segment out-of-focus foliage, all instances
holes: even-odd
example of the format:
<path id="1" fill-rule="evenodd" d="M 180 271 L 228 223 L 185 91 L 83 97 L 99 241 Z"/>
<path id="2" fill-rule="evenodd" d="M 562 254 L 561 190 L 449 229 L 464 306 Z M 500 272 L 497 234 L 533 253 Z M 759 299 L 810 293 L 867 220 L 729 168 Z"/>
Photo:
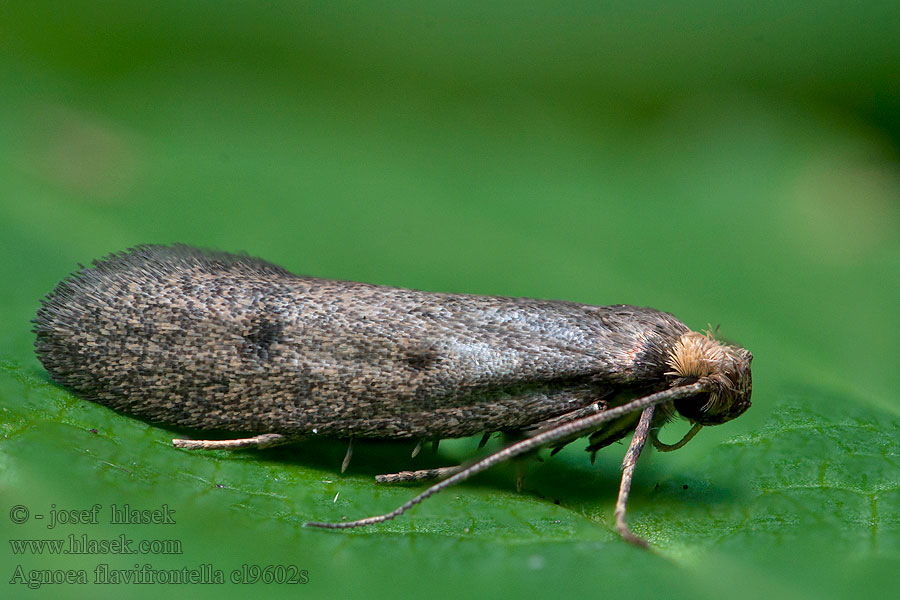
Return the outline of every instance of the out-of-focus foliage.
<path id="1" fill-rule="evenodd" d="M 498 594 L 526 597 L 814 598 L 892 593 L 900 560 L 900 342 L 900 169 L 896 147 L 900 135 L 900 27 L 895 4 L 790 6 L 701 3 L 639 5 L 383 4 L 32 2 L 0 6 L 0 507 L 0 582 L 22 569 L 85 569 L 92 582 L 95 567 L 175 569 L 210 564 L 228 575 L 243 565 L 297 565 L 310 573 L 304 586 L 45 585 L 59 597 L 246 596 L 248 592 L 337 597 L 463 597 Z M 754 408 L 735 422 L 706 430 L 681 452 L 641 458 L 630 508 L 631 523 L 659 552 L 640 552 L 617 539 L 611 521 L 623 445 L 606 449 L 592 468 L 580 442 L 529 470 L 523 493 L 515 493 L 515 465 L 506 465 L 431 499 L 402 518 L 370 529 L 337 533 L 302 529 L 305 520 L 355 518 L 390 510 L 419 488 L 374 486 L 375 473 L 453 463 L 474 456 L 477 439 L 442 442 L 439 453 L 408 458 L 412 444 L 358 443 L 351 468 L 340 475 L 344 445 L 321 440 L 259 452 L 190 453 L 169 446 L 174 433 L 91 404 L 50 383 L 31 350 L 30 320 L 42 295 L 79 263 L 140 243 L 175 241 L 251 252 L 302 273 L 434 290 L 561 298 L 597 304 L 631 303 L 669 310 L 694 328 L 716 327 L 754 352 Z M 8 539 L 66 539 L 178 539 L 182 554 L 88 555 L 17 554 Z M 60 510 L 103 506 L 96 525 L 15 524 L 6 515 L 14 504 L 45 514 L 54 503 Z M 175 525 L 110 525 L 109 507 L 175 509 Z M 34 593 L 13 582 L 5 598 Z M 672 440 L 686 428 L 677 423 L 662 435 Z"/>

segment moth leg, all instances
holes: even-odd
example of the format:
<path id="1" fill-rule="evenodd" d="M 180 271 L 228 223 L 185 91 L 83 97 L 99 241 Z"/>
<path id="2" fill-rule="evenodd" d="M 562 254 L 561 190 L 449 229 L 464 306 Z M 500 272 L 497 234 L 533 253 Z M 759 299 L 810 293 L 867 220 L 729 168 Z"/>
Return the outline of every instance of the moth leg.
<path id="1" fill-rule="evenodd" d="M 557 426 L 587 416 L 599 413 L 606 409 L 606 402 L 598 401 L 584 407 L 534 424 L 523 429 L 529 437 Z"/>
<path id="2" fill-rule="evenodd" d="M 461 465 L 456 466 L 412 471 L 403 471 L 391 474 L 377 475 L 375 478 L 377 483 L 405 483 L 446 478 L 459 472 L 465 468 Z"/>
<path id="3" fill-rule="evenodd" d="M 598 401 L 586 406 L 543 421 L 538 422 L 518 430 L 506 430 L 501 432 L 508 441 L 516 442 L 533 437 L 579 419 L 603 412 L 608 407 L 604 401 Z M 544 462 L 539 454 L 540 448 L 529 453 L 523 454 L 512 459 L 516 472 L 516 492 L 521 492 L 524 487 L 524 482 L 527 471 L 529 459 L 533 458 L 539 462 Z M 550 456 L 554 456 L 568 444 L 580 437 L 578 434 L 567 438 L 562 438 L 553 444 Z M 479 447 L 483 446 L 490 434 L 486 433 Z M 592 456 L 592 464 L 594 458 L 595 452 Z"/>
<path id="4" fill-rule="evenodd" d="M 586 451 L 596 454 L 598 450 L 617 442 L 636 429 L 639 421 L 639 414 L 633 414 L 624 416 L 606 423 L 600 428 L 589 436 L 589 444 Z"/>
<path id="5" fill-rule="evenodd" d="M 349 465 L 353 455 L 353 438 L 350 438 L 345 456 L 342 462 L 341 469 L 341 473 L 345 472 Z"/>
<path id="6" fill-rule="evenodd" d="M 497 464 L 577 434 L 583 434 L 596 429 L 598 425 L 639 410 L 645 411 L 646 415 L 642 414 L 641 425 L 632 444 L 638 451 L 646 440 L 653 412 L 644 410 L 649 407 L 710 391 L 709 383 L 696 382 L 695 383 L 672 388 L 637 399 L 620 406 L 574 421 L 525 439 L 483 458 L 441 481 L 432 485 L 427 489 L 390 512 L 352 521 L 328 522 L 307 522 L 303 526 L 330 529 L 345 529 L 366 526 L 391 520 L 406 512 L 428 498 L 455 484 L 465 480 Z M 621 518 L 624 530 L 629 531 L 624 523 L 624 507 L 627 501 L 627 493 L 630 488 L 630 475 L 627 480 L 623 474 L 623 484 L 620 490 Z M 620 511 L 617 502 L 617 519 Z M 641 540 L 632 534 L 634 540 Z M 643 440 L 638 443 L 642 434 Z"/>
<path id="7" fill-rule="evenodd" d="M 543 462 L 539 454 L 541 448 L 537 448 L 532 451 L 510 459 L 516 474 L 516 491 L 521 492 L 524 487 L 524 483 L 530 462 L 533 459 L 539 462 Z M 540 432 L 528 431 L 521 429 L 516 429 L 514 430 L 501 430 L 501 434 L 507 446 L 514 443 L 530 438 Z M 542 426 L 546 421 L 535 424 Z"/>
<path id="8" fill-rule="evenodd" d="M 411 454 L 411 458 L 415 458 L 420 452 L 424 441 L 426 440 L 422 439 L 419 439 Z"/>
<path id="9" fill-rule="evenodd" d="M 262 434 L 254 437 L 229 440 L 202 440 L 172 439 L 173 446 L 177 448 L 210 450 L 217 449 L 233 450 L 237 449 L 252 448 L 260 449 L 290 443 L 299 439 L 299 436 L 292 436 L 271 433 L 269 434 Z"/>
<path id="10" fill-rule="evenodd" d="M 376 475 L 376 483 L 385 483 L 389 484 L 400 483 L 407 483 L 440 479 L 444 479 L 464 469 L 463 465 L 459 465 L 448 467 L 442 467 L 431 469 L 426 469 L 411 471 L 402 471 L 395 473 Z M 419 439 L 411 455 L 414 458 L 418 455 L 426 439 Z M 479 449 L 486 444 L 493 432 L 485 432 L 479 444 Z M 438 440 L 432 442 L 436 448 Z"/>
<path id="11" fill-rule="evenodd" d="M 623 472 L 614 514 L 617 528 L 622 538 L 628 542 L 643 548 L 649 547 L 648 542 L 633 533 L 629 528 L 625 519 L 627 502 L 636 463 L 647 440 L 654 410 L 652 405 L 644 409 L 625 457 L 622 466 Z"/>
<path id="12" fill-rule="evenodd" d="M 543 432 L 575 420 L 602 412 L 607 407 L 605 402 L 599 401 L 587 406 L 546 420 L 535 423 L 523 429 L 522 431 L 525 437 L 533 437 Z M 576 440 L 578 436 L 572 436 L 571 438 L 562 440 L 554 444 L 550 454 L 552 456 L 559 452 L 569 443 Z"/>

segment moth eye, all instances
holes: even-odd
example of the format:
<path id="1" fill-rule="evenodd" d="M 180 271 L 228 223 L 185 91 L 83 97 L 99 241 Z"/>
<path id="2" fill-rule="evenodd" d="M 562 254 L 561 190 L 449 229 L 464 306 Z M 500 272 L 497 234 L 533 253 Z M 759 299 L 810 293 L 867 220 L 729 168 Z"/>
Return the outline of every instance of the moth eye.
<path id="1" fill-rule="evenodd" d="M 743 389 L 722 390 L 713 402 L 710 393 L 704 393 L 674 401 L 675 408 L 681 415 L 695 423 L 706 426 L 721 424 L 731 420 L 743 414 L 751 405 L 750 399 L 752 386 L 749 371 L 743 381 Z"/>
<path id="2" fill-rule="evenodd" d="M 704 393 L 693 396 L 675 400 L 674 405 L 679 414 L 693 422 L 696 422 L 705 425 L 712 424 L 707 421 L 708 413 L 703 409 L 708 407 L 710 397 L 710 393 Z"/>

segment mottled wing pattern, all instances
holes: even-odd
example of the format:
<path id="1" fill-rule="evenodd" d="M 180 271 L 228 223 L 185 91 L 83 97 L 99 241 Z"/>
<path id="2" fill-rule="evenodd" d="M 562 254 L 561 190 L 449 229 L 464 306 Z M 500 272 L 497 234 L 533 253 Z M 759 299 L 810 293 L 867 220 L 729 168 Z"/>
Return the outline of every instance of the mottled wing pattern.
<path id="1" fill-rule="evenodd" d="M 562 415 L 623 392 L 644 393 L 665 386 L 665 353 L 687 328 L 666 312 L 628 306 L 597 307 L 568 302 L 425 292 L 351 282 L 299 277 L 276 265 L 255 258 L 180 246 L 143 246 L 99 260 L 62 281 L 44 300 L 35 320 L 36 351 L 53 378 L 86 397 L 136 416 L 174 425 L 264 433 L 318 434 L 346 437 L 451 437 L 501 429 L 516 429 Z"/>

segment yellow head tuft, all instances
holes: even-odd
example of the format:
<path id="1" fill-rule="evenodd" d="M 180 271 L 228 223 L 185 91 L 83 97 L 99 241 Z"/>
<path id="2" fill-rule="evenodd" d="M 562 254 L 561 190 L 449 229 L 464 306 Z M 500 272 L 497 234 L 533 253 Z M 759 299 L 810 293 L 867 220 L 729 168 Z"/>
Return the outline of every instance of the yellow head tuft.
<path id="1" fill-rule="evenodd" d="M 679 378 L 674 385 L 679 385 L 688 380 L 701 382 L 707 385 L 708 393 L 698 398 L 676 401 L 675 406 L 680 413 L 694 422 L 706 425 L 722 423 L 740 415 L 749 407 L 752 383 L 750 369 L 751 353 L 743 348 L 726 344 L 716 339 L 711 332 L 701 333 L 692 331 L 682 335 L 672 348 L 666 362 L 671 370 L 665 374 Z"/>
<path id="2" fill-rule="evenodd" d="M 676 343 L 667 360 L 667 364 L 672 370 L 665 374 L 670 375 L 676 375 L 683 378 L 689 377 L 702 378 L 719 371 L 725 358 L 723 344 L 714 338 L 711 332 L 701 333 L 692 331 L 683 335 Z"/>

